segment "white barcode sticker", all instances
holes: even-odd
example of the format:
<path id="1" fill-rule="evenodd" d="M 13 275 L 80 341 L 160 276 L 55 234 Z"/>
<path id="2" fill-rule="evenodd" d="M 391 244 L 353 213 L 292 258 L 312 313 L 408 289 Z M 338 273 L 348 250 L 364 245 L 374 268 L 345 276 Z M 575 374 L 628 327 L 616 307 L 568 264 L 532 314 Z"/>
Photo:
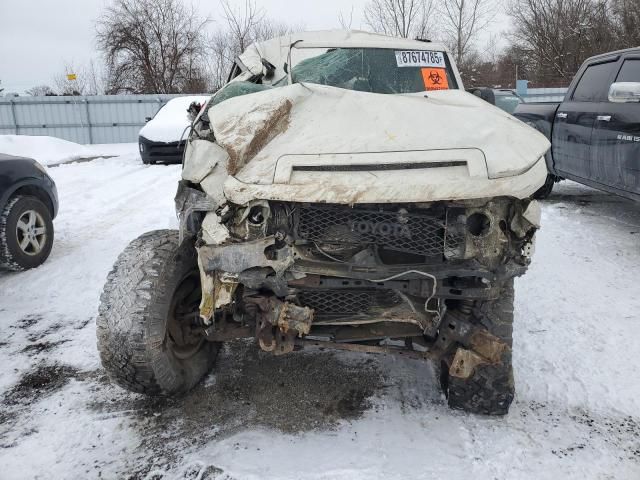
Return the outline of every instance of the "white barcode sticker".
<path id="1" fill-rule="evenodd" d="M 395 51 L 395 54 L 398 67 L 438 67 L 445 68 L 445 62 L 443 52 L 427 51 Z"/>

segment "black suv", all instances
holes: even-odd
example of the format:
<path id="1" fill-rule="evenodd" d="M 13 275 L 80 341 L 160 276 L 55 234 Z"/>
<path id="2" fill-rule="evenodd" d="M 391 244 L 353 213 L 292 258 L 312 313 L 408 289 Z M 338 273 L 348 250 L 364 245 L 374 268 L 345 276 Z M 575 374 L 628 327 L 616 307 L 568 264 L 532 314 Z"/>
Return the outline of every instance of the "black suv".
<path id="1" fill-rule="evenodd" d="M 539 198 L 543 198 L 551 193 L 554 182 L 566 178 L 640 202 L 640 47 L 598 55 L 587 59 L 575 76 L 562 103 L 519 104 L 513 115 L 542 132 L 551 140 L 552 146 L 546 156 L 549 175 L 546 184 L 535 194 Z"/>
<path id="2" fill-rule="evenodd" d="M 0 153 L 0 269 L 23 270 L 39 266 L 48 258 L 53 244 L 54 232 L 52 220 L 56 216 L 58 208 L 57 190 L 54 182 L 46 172 L 45 168 L 33 159 L 13 156 Z"/>

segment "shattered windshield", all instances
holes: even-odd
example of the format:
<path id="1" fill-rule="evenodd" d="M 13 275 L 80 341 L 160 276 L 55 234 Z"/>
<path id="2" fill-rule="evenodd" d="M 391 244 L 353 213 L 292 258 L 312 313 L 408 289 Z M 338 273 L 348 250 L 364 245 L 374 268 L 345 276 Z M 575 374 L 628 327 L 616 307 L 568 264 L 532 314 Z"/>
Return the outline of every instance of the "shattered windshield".
<path id="1" fill-rule="evenodd" d="M 320 55 L 302 61 L 293 67 L 291 74 L 294 83 L 307 82 L 366 92 L 389 94 L 414 93 L 433 90 L 456 89 L 457 85 L 446 55 L 442 52 L 422 50 L 401 50 L 370 48 L 337 48 Z M 282 83 L 288 81 L 284 78 Z"/>
<path id="2" fill-rule="evenodd" d="M 246 81 L 235 81 L 227 84 L 215 94 L 209 104 L 209 108 L 218 104 L 228 99 L 261 91 L 272 88 L 269 86 Z"/>
<path id="3" fill-rule="evenodd" d="M 302 60 L 292 68 L 291 74 L 294 83 L 303 82 L 314 83 L 347 89 L 374 93 L 393 94 L 413 93 L 436 90 L 457 89 L 457 84 L 447 56 L 444 52 L 421 50 L 416 51 L 366 48 L 335 48 L 318 55 Z M 285 77 L 272 86 L 250 81 L 232 81 L 216 93 L 208 104 L 207 109 L 234 97 L 250 94 L 276 87 L 281 87 L 288 84 L 288 78 Z"/>

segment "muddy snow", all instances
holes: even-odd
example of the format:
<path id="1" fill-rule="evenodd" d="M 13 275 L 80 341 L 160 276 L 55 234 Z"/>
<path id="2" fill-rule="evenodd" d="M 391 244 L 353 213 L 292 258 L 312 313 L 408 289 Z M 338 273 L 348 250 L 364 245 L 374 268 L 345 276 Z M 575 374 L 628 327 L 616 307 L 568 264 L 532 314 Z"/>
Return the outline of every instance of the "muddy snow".
<path id="1" fill-rule="evenodd" d="M 132 149 L 130 154 L 49 169 L 60 193 L 60 213 L 55 222 L 56 239 L 51 257 L 40 269 L 22 273 L 0 273 L 0 477 L 4 479 L 46 478 L 223 479 L 388 479 L 427 478 L 468 479 L 640 479 L 640 383 L 638 375 L 640 352 L 640 205 L 572 183 L 563 183 L 543 206 L 543 223 L 529 275 L 517 280 L 514 352 L 517 395 L 508 417 L 486 418 L 448 410 L 430 364 L 402 358 L 311 350 L 278 358 L 259 352 L 250 344 L 239 342 L 224 347 L 215 370 L 191 393 L 181 398 L 160 400 L 129 393 L 110 384 L 99 363 L 95 345 L 95 319 L 101 287 L 113 261 L 129 241 L 147 230 L 176 226 L 172 202 L 181 166 L 144 166 Z"/>

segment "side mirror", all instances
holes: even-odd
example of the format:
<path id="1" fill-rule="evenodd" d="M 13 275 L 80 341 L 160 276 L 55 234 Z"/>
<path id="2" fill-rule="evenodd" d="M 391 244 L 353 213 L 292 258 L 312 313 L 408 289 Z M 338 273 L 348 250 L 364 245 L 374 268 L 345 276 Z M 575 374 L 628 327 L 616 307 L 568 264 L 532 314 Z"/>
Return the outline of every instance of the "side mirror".
<path id="1" fill-rule="evenodd" d="M 610 102 L 617 103 L 635 103 L 640 102 L 640 82 L 618 82 L 612 84 L 609 89 L 608 98 Z"/>
<path id="2" fill-rule="evenodd" d="M 151 119 L 152 121 L 152 117 L 151 116 L 147 116 L 146 118 L 145 116 L 145 123 L 148 123 Z"/>
<path id="3" fill-rule="evenodd" d="M 495 99 L 495 95 L 492 89 L 488 88 L 470 88 L 466 91 L 479 97 L 492 105 L 496 105 Z"/>

